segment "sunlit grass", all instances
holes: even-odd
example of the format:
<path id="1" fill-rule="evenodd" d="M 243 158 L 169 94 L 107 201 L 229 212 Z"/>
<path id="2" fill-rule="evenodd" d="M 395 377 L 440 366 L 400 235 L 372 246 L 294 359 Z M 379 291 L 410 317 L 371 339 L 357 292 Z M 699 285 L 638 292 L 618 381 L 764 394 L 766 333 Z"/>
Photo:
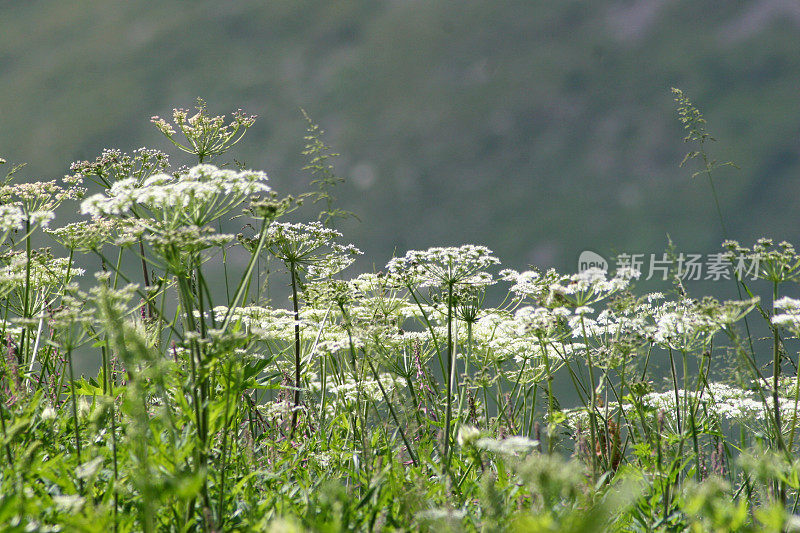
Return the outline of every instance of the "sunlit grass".
<path id="1" fill-rule="evenodd" d="M 687 295 L 676 269 L 674 294 L 647 293 L 635 288 L 640 273 L 627 267 L 610 274 L 594 268 L 575 274 L 506 268 L 489 248 L 472 244 L 408 252 L 374 273 L 350 274 L 357 251 L 330 224 L 348 213 L 333 207 L 333 157 L 311 120 L 305 153 L 318 190 L 298 199 L 276 195 L 264 172 L 227 168 L 223 159 L 255 120 L 238 111 L 231 121 L 209 115 L 202 100 L 193 114 L 178 109 L 173 124 L 154 116 L 155 125 L 180 149 L 197 157 L 196 167 L 172 169 L 167 156 L 155 150 L 105 151 L 95 161 L 74 163 L 64 182 L 22 183 L 12 171 L 0 190 L 0 230 L 4 237 L 0 298 L 5 355 L 1 368 L 0 526 L 7 531 L 202 531 L 438 529 L 548 531 L 661 530 L 780 531 L 795 527 L 800 485 L 797 436 L 800 384 L 792 340 L 800 335 L 800 301 L 785 296 L 800 276 L 800 258 L 791 245 L 762 239 L 749 249 L 727 241 L 725 259 L 756 263 L 755 280 L 735 280 L 743 296 L 729 303 Z M 703 173 L 714 186 L 701 113 L 679 93 L 678 105 Z M 273 283 L 266 262 L 286 269 L 290 303 L 283 307 L 264 297 Z M 287 219 L 303 199 L 326 200 L 320 222 L 296 223 Z M 77 352 L 96 360 L 96 373 L 77 376 L 74 359 Z M 89 219 L 58 227 L 59 211 L 77 209 Z M 749 330 L 755 321 L 770 332 L 767 345 Z M 88 257 L 101 267 L 92 277 L 79 267 Z M 244 229 L 237 235 L 222 233 L 232 219 Z M 757 298 L 762 282 L 773 299 Z M 89 182 L 102 190 L 87 196 Z M 567 394 L 554 381 L 573 386 Z M 246 257 L 235 265 L 225 258 Z"/>

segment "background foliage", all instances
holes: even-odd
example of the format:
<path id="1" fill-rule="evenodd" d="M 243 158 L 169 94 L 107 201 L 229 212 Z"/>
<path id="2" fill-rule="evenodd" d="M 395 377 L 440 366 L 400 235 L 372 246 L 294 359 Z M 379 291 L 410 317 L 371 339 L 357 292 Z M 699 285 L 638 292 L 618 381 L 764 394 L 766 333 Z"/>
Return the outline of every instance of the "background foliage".
<path id="1" fill-rule="evenodd" d="M 597 1 L 401 2 L 397 1 L 143 2 L 15 2 L 3 6 L 0 18 L 0 155 L 28 164 L 26 176 L 51 179 L 67 172 L 63 162 L 92 158 L 109 145 L 128 151 L 152 142 L 147 115 L 169 115 L 173 106 L 191 107 L 199 95 L 218 113 L 241 107 L 262 117 L 237 155 L 251 168 L 269 168 L 272 185 L 284 192 L 304 191 L 309 180 L 300 154 L 305 123 L 301 106 L 326 130 L 326 141 L 344 155 L 336 161 L 338 173 L 351 179 L 337 191 L 340 207 L 357 213 L 366 223 L 340 223 L 350 239 L 380 264 L 396 250 L 468 242 L 488 245 L 509 265 L 521 267 L 528 263 L 573 270 L 580 250 L 662 252 L 668 233 L 682 250 L 693 252 L 717 251 L 722 238 L 706 182 L 686 179 L 692 170 L 677 168 L 684 152 L 668 88 L 681 86 L 704 111 L 720 144 L 719 160 L 734 160 L 741 168 L 722 170 L 721 202 L 731 237 L 750 242 L 763 234 L 796 241 L 800 230 L 786 214 L 798 196 L 798 155 L 797 84 L 800 7 L 792 1 Z"/>

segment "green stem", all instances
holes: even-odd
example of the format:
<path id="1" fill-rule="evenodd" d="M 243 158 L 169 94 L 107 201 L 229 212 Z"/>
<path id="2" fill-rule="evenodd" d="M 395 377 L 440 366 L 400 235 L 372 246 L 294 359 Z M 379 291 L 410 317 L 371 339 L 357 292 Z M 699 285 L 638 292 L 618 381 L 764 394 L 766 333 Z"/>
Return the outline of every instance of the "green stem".
<path id="1" fill-rule="evenodd" d="M 773 386 L 772 395 L 774 412 L 775 432 L 777 447 L 780 452 L 787 452 L 783 440 L 780 408 L 779 387 L 781 368 L 781 356 L 780 345 L 781 341 L 777 326 L 772 326 L 773 332 Z M 781 504 L 785 502 L 785 486 L 780 480 L 776 480 L 776 492 Z M 773 307 L 778 298 L 778 281 L 773 281 Z"/>
<path id="2" fill-rule="evenodd" d="M 32 254 L 31 243 L 30 219 L 26 220 L 26 261 L 25 284 L 23 299 L 23 319 L 29 318 L 30 314 L 30 294 L 31 288 L 30 284 L 31 270 L 31 258 Z M 22 330 L 20 344 L 20 351 L 17 357 L 19 363 L 27 367 L 27 348 L 28 326 L 24 326 Z"/>
<path id="3" fill-rule="evenodd" d="M 550 427 L 553 422 L 554 406 L 554 398 L 552 388 L 553 377 L 547 347 L 541 335 L 538 338 L 545 366 L 547 385 L 548 407 L 548 425 L 547 429 L 548 437 L 548 453 L 552 453 L 553 440 L 550 436 Z"/>
<path id="4" fill-rule="evenodd" d="M 464 383 L 469 384 L 469 369 L 472 351 L 472 332 L 473 322 L 469 321 L 467 323 L 467 348 L 465 360 L 464 375 Z M 467 394 L 467 387 L 465 386 L 459 390 L 459 397 L 458 408 L 456 418 L 457 423 L 460 423 L 464 400 Z"/>
<path id="5" fill-rule="evenodd" d="M 446 402 L 445 431 L 443 449 L 443 453 L 445 470 L 449 472 L 450 454 L 450 437 L 451 431 L 452 409 L 453 376 L 454 372 L 454 359 L 452 333 L 452 304 L 453 282 L 448 283 L 448 300 L 447 304 L 448 308 L 447 322 L 448 332 L 448 354 L 446 378 Z"/>
<path id="6" fill-rule="evenodd" d="M 301 349 L 300 322 L 298 298 L 297 285 L 297 277 L 296 266 L 294 262 L 290 262 L 291 283 L 293 300 L 295 348 L 295 380 L 294 405 L 291 425 L 290 440 L 296 429 L 298 413 L 301 396 Z"/>
<path id="7" fill-rule="evenodd" d="M 407 438 L 390 400 L 370 359 L 367 356 L 366 360 L 383 396 L 392 417 L 396 424 L 405 446 L 408 451 L 414 466 L 419 466 L 419 463 L 413 450 Z"/>
<path id="8" fill-rule="evenodd" d="M 7 438 L 6 427 L 6 422 L 4 410 L 4 402 L 0 402 L 0 427 L 3 433 L 4 447 L 6 455 L 8 461 L 8 465 L 13 467 L 14 464 L 11 452 L 10 446 L 10 442 Z"/>
<path id="9" fill-rule="evenodd" d="M 81 455 L 81 446 L 80 431 L 77 413 L 77 402 L 75 390 L 75 383 L 72 356 L 72 348 L 68 344 L 67 349 L 67 358 L 70 381 L 71 402 L 72 408 L 72 415 L 75 433 L 77 460 L 78 465 L 82 464 Z"/>
<path id="10" fill-rule="evenodd" d="M 597 458 L 596 449 L 597 451 L 596 418 L 597 400 L 596 393 L 595 378 L 592 358 L 585 327 L 585 323 L 582 314 L 580 319 L 582 328 L 590 382 L 590 404 L 589 409 L 591 448 L 590 452 L 592 459 L 592 481 L 597 480 Z"/>
<path id="11" fill-rule="evenodd" d="M 143 272 L 143 280 L 145 285 L 144 290 L 148 297 L 146 301 L 147 309 L 147 313 L 148 319 L 152 319 L 154 315 L 153 307 L 150 296 L 150 281 L 146 263 L 144 246 L 143 242 L 143 238 L 140 237 L 139 242 L 139 247 L 141 259 L 141 264 Z"/>
<path id="12" fill-rule="evenodd" d="M 680 411 L 680 399 L 679 388 L 677 378 L 677 374 L 672 347 L 668 348 L 671 368 L 671 374 L 673 382 L 673 388 L 674 388 L 676 407 L 675 405 L 677 429 L 678 434 L 682 434 L 682 427 Z"/>
<path id="13" fill-rule="evenodd" d="M 117 450 L 116 427 L 116 408 L 113 387 L 113 381 L 109 375 L 108 380 L 109 393 L 111 400 L 111 418 L 110 416 L 111 424 L 112 454 L 113 474 L 113 499 L 114 503 L 113 516 L 113 529 L 114 533 L 118 532 L 118 515 L 119 497 L 117 485 L 118 479 L 118 461 Z M 106 348 L 103 346 L 104 361 L 106 357 L 105 352 Z"/>

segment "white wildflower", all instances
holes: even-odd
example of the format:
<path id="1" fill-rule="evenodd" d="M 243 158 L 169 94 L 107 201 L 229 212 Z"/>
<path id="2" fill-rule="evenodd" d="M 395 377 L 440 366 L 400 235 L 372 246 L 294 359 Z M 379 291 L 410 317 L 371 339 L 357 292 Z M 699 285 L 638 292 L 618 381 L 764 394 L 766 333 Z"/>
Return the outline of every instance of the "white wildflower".
<path id="1" fill-rule="evenodd" d="M 787 297 L 783 297 L 774 302 L 775 309 L 783 309 L 784 313 L 776 313 L 771 319 L 773 324 L 787 328 L 787 329 L 800 331 L 800 300 Z"/>
<path id="2" fill-rule="evenodd" d="M 482 432 L 477 427 L 466 425 L 462 425 L 459 429 L 457 437 L 457 441 L 460 447 L 464 447 L 470 445 L 479 439 Z"/>
<path id="3" fill-rule="evenodd" d="M 0 234 L 3 234 L 7 232 L 19 230 L 22 228 L 25 217 L 20 207 L 12 204 L 10 205 L 0 205 Z"/>
<path id="4" fill-rule="evenodd" d="M 476 441 L 476 447 L 489 451 L 505 455 L 517 455 L 527 453 L 535 449 L 539 445 L 538 441 L 526 437 L 518 436 L 512 436 L 504 439 L 482 438 Z"/>
<path id="5" fill-rule="evenodd" d="M 550 294 L 548 304 L 553 304 L 566 302 L 575 307 L 588 306 L 604 299 L 615 293 L 625 289 L 630 285 L 631 280 L 638 277 L 639 272 L 628 268 L 619 269 L 613 278 L 608 279 L 605 271 L 598 268 L 590 268 L 581 272 L 550 283 L 549 288 Z"/>
<path id="6" fill-rule="evenodd" d="M 424 251 L 410 250 L 404 257 L 392 259 L 386 266 L 388 273 L 402 284 L 410 283 L 425 287 L 443 287 L 460 285 L 485 286 L 494 283 L 492 275 L 485 271 L 488 267 L 501 263 L 486 246 L 470 245 L 464 245 L 459 247 L 434 247 Z"/>
<path id="7" fill-rule="evenodd" d="M 174 176 L 167 174 L 156 174 L 148 177 L 142 182 L 134 177 L 122 179 L 112 184 L 105 194 L 95 194 L 85 199 L 81 205 L 81 212 L 95 217 L 128 215 L 143 210 L 156 220 L 201 226 L 215 219 L 244 202 L 250 196 L 267 193 L 272 189 L 266 184 L 267 178 L 265 173 L 258 171 L 236 171 L 228 169 L 220 169 L 212 165 L 202 164 L 191 168 L 187 171 Z"/>

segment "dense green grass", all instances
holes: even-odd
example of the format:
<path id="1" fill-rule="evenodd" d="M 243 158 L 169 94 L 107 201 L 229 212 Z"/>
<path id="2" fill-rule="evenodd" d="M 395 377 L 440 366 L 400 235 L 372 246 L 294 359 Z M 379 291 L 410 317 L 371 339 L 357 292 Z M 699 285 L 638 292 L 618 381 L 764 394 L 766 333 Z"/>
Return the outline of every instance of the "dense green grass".
<path id="1" fill-rule="evenodd" d="M 730 276 L 743 296 L 731 302 L 692 298 L 684 289 L 680 270 L 673 268 L 674 291 L 668 294 L 637 292 L 638 272 L 623 267 L 612 275 L 597 269 L 574 274 L 506 269 L 487 247 L 470 245 L 413 251 L 391 259 L 379 272 L 345 275 L 359 250 L 343 243 L 332 223 L 351 214 L 336 209 L 333 193 L 338 180 L 319 129 L 309 121 L 306 155 L 316 189 L 298 199 L 274 194 L 264 173 L 222 164 L 254 120 L 241 112 L 228 119 L 208 115 L 202 101 L 196 109 L 153 122 L 176 147 L 198 159 L 192 168 L 170 169 L 168 156 L 155 150 L 107 151 L 93 161 L 76 162 L 62 183 L 19 183 L 12 169 L 0 191 L 0 225 L 4 239 L 0 299 L 5 353 L 1 368 L 0 528 L 6 531 L 345 531 L 358 530 L 681 531 L 780 531 L 797 529 L 800 465 L 796 459 L 800 384 L 792 340 L 800 334 L 800 301 L 786 297 L 800 277 L 800 258 L 789 244 L 760 240 L 750 249 L 728 241 L 723 249 L 734 273 L 739 262 L 758 266 L 747 276 Z M 703 116 L 678 91 L 677 104 L 702 175 L 713 186 L 717 164 L 708 154 Z M 322 207 L 318 222 L 285 223 L 302 201 Z M 56 213 L 78 208 L 86 220 L 57 228 Z M 76 371 L 77 356 L 94 361 L 97 371 L 85 378 Z M 238 235 L 220 233 L 232 218 L 242 229 Z M 766 301 L 753 294 L 768 289 Z M 768 331 L 766 343 L 754 332 Z M 46 238 L 54 248 L 37 247 Z"/>

